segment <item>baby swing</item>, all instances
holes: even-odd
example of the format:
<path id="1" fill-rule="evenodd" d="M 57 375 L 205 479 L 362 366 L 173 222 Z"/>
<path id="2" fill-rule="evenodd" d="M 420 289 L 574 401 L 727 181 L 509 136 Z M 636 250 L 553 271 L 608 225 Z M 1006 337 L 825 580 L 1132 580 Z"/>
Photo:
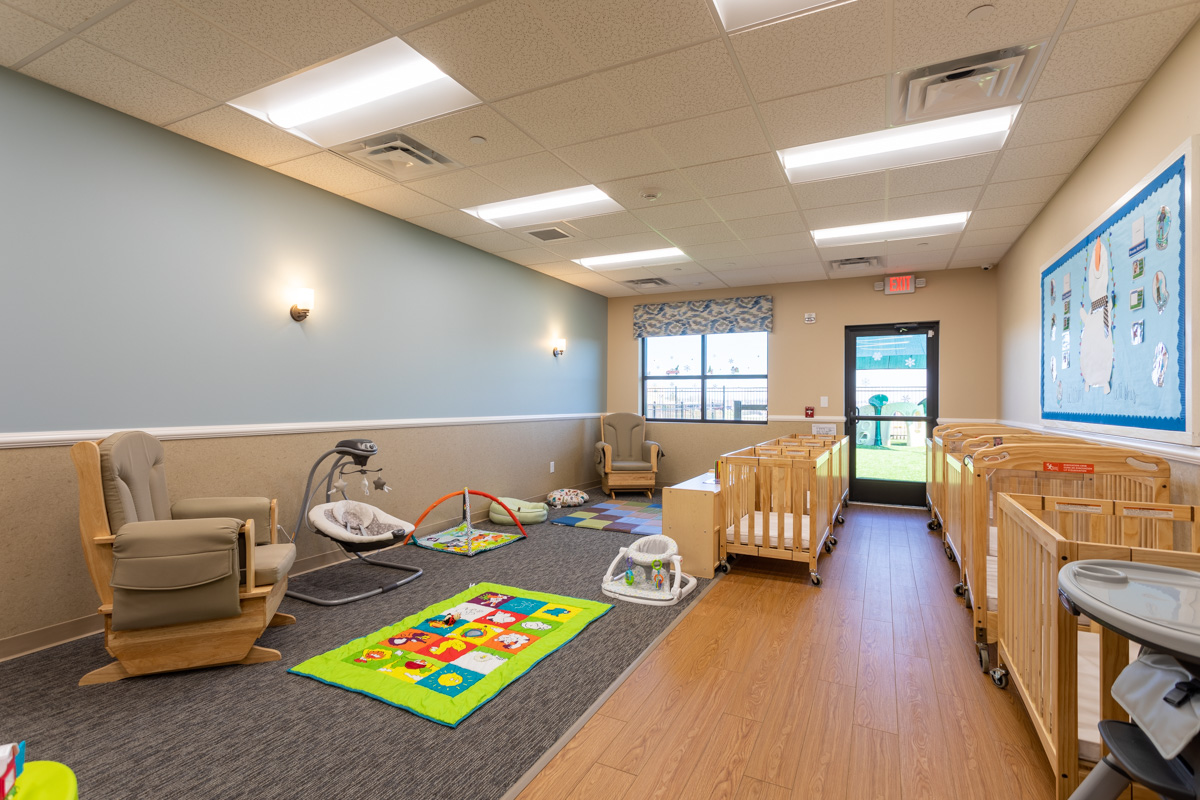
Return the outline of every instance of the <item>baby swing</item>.
<path id="1" fill-rule="evenodd" d="M 675 541 L 664 535 L 650 535 L 640 539 L 628 548 L 622 548 L 610 566 L 602 584 L 602 590 L 605 595 L 639 604 L 668 606 L 676 604 L 696 587 L 698 579 L 681 571 L 682 560 Z M 673 575 L 673 583 L 668 580 L 668 563 Z M 624 570 L 617 569 L 623 562 Z"/>
<path id="2" fill-rule="evenodd" d="M 378 560 L 361 554 L 404 543 L 415 528 L 412 524 L 396 518 L 369 504 L 348 500 L 345 491 L 348 485 L 344 475 L 361 474 L 363 493 L 369 494 L 368 473 L 380 473 L 383 469 L 366 469 L 368 459 L 379 452 L 375 443 L 366 439 L 341 440 L 316 460 L 310 471 L 295 530 L 298 536 L 303 524 L 313 532 L 333 540 L 345 553 L 365 563 L 413 573 L 397 581 L 357 595 L 329 600 L 290 590 L 286 592 L 288 596 L 324 606 L 342 605 L 391 591 L 420 577 L 423 571 L 419 568 Z M 322 462 L 334 453 L 338 457 L 316 485 L 324 484 L 326 499 L 340 492 L 342 500 L 321 503 L 309 509 L 314 493 L 314 478 Z M 381 476 L 372 482 L 376 489 L 385 492 L 391 491 Z"/>

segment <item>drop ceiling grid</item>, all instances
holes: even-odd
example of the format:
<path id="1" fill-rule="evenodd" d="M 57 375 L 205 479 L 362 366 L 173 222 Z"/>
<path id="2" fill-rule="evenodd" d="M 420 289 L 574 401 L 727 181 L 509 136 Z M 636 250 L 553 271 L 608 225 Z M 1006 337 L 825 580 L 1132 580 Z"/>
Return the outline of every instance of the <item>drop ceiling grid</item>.
<path id="1" fill-rule="evenodd" d="M 457 218 L 466 216 L 459 211 L 428 211 L 444 207 L 447 198 L 457 201 L 452 206 L 472 205 L 483 201 L 470 197 L 470 186 L 496 186 L 496 174 L 503 172 L 503 161 L 520 162 L 524 156 L 538 164 L 538 159 L 551 159 L 562 166 L 558 182 L 568 179 L 628 186 L 620 200 L 630 210 L 653 209 L 693 201 L 712 215 L 706 221 L 684 220 L 690 224 L 681 226 L 679 219 L 656 229 L 653 223 L 647 226 L 668 245 L 671 230 L 694 229 L 690 236 L 679 234 L 684 241 L 697 241 L 684 250 L 693 249 L 698 262 L 719 264 L 710 254 L 736 243 L 746 253 L 735 257 L 753 259 L 752 253 L 774 246 L 767 242 L 773 237 L 739 237 L 739 230 L 760 231 L 755 225 L 770 225 L 753 221 L 782 214 L 778 205 L 765 203 L 761 210 L 747 216 L 737 205 L 738 194 L 757 195 L 778 185 L 787 195 L 787 201 L 805 231 L 812 229 L 798 190 L 788 186 L 779 160 L 772 153 L 781 143 L 772 136 L 772 127 L 765 116 L 762 103 L 792 102 L 812 97 L 814 101 L 820 92 L 838 92 L 862 82 L 862 76 L 856 72 L 845 77 L 854 79 L 826 87 L 823 80 L 819 88 L 774 100 L 775 94 L 768 93 L 769 97 L 755 96 L 733 40 L 716 22 L 719 19 L 711 0 L 670 0 L 654 10 L 658 16 L 652 21 L 661 26 L 664 13 L 679 19 L 678 31 L 652 38 L 635 29 L 639 14 L 648 13 L 641 0 L 608 0 L 592 4 L 589 0 L 571 0 L 569 3 L 555 4 L 555 14 L 548 13 L 550 6 L 538 0 L 477 0 L 468 4 L 457 0 L 418 0 L 404 5 L 404 12 L 410 14 L 405 25 L 398 24 L 407 20 L 396 16 L 393 5 L 378 0 L 338 0 L 338 5 L 351 4 L 373 22 L 362 24 L 356 35 L 361 38 L 372 23 L 388 34 L 409 40 L 409 34 L 427 30 L 427 39 L 437 30 L 428 31 L 436 25 L 444 29 L 469 23 L 471 17 L 483 17 L 508 8 L 535 19 L 557 47 L 569 50 L 574 65 L 563 72 L 562 65 L 552 64 L 541 75 L 536 70 L 525 80 L 529 85 L 496 86 L 498 93 L 489 94 L 490 102 L 476 108 L 486 109 L 502 124 L 506 124 L 532 144 L 507 158 L 491 158 L 463 168 L 473 174 L 472 181 L 464 181 L 465 175 L 451 182 L 469 188 L 448 193 L 436 191 L 430 182 L 426 187 L 429 195 L 411 182 L 388 182 L 385 185 L 405 187 L 416 194 L 397 194 L 395 202 L 372 202 L 389 213 L 479 243 L 503 240 L 501 248 L 507 252 L 511 246 L 510 237 L 484 237 L 480 233 L 494 232 L 490 226 L 482 231 L 473 217 L 459 221 Z M 1138 78 L 1130 84 L 1127 72 L 1118 76 L 1127 81 L 1124 84 L 1105 83 L 1102 87 L 1088 86 L 1082 90 L 1054 96 L 1051 100 L 1029 100 L 1036 91 L 1037 74 L 1013 127 L 1014 134 L 1008 143 L 1018 142 L 1026 110 L 1034 101 L 1047 104 L 1038 108 L 1044 131 L 1047 117 L 1053 118 L 1070 108 L 1070 98 L 1107 92 L 1117 86 L 1135 87 L 1127 93 L 1115 91 L 1087 130 L 1068 137 L 1036 140 L 1024 145 L 1028 149 L 1012 157 L 1024 160 L 1009 169 L 1030 180 L 996 181 L 1005 154 L 1019 150 L 1008 145 L 995 154 L 987 178 L 981 183 L 972 212 L 993 211 L 985 217 L 998 220 L 1023 219 L 1029 216 L 1027 211 L 1016 212 L 1031 205 L 1041 206 L 1061 181 L 1049 186 L 1049 175 L 1038 174 L 1045 169 L 1072 169 L 1086 154 L 1083 142 L 1038 149 L 1034 146 L 1100 136 L 1125 107 L 1145 78 L 1154 71 L 1145 65 L 1152 61 L 1155 69 L 1172 49 L 1178 38 L 1162 43 L 1159 51 L 1139 65 Z M 215 32 L 204 35 L 217 38 L 214 41 L 236 41 L 243 52 L 255 51 L 261 68 L 265 60 L 279 64 L 284 73 L 311 65 L 298 64 L 295 57 L 287 57 L 276 47 L 249 40 L 255 37 L 245 32 L 254 30 L 254 22 L 262 24 L 261 14 L 277 13 L 284 6 L 295 7 L 279 0 L 263 4 L 247 4 L 245 18 L 230 17 L 230 9 L 238 5 L 215 0 L 123 0 L 117 3 L 97 3 L 96 0 L 64 0 L 43 6 L 39 14 L 37 5 L 21 0 L 0 0 L 0 3 L 65 32 L 61 36 L 11 64 L 16 69 L 36 65 L 38 59 L 74 41 L 98 40 L 86 31 L 108 19 L 108 29 L 113 29 L 123 15 L 117 12 L 140 14 L 144 9 L 156 8 L 168 15 L 188 15 Z M 596 135 L 555 148 L 504 112 L 505 103 L 588 78 L 598 84 L 602 92 L 623 109 L 630 119 L 620 131 L 587 130 Z M 646 105 L 646 98 L 637 99 L 642 87 L 625 83 L 618 76 L 637 75 L 648 63 L 682 63 L 708 70 L 718 69 L 720 58 L 732 65 L 740 89 L 726 86 L 724 99 L 715 105 L 681 103 L 678 108 L 663 110 Z M 1107 32 L 1098 30 L 1119 21 L 1137 20 L 1137 29 L 1151 29 L 1169 22 L 1194 21 L 1197 4 L 1192 0 L 1159 0 L 1137 6 L 1136 13 L 1130 13 L 1130 6 L 1113 6 L 1088 0 L 1065 2 L 1044 61 L 1039 65 L 1039 72 L 1055 57 L 1054 45 L 1065 29 L 1072 35 L 1090 31 L 1088 35 L 1101 36 Z M 639 135 L 665 157 L 670 169 L 610 181 L 591 181 L 583 172 L 595 174 L 596 165 L 585 166 L 586 155 L 590 147 L 594 158 L 624 141 L 639 141 Z M 209 105 L 204 108 L 186 110 L 169 119 L 153 113 L 154 97 L 141 100 L 141 106 L 124 101 L 125 109 L 145 118 L 155 116 L 154 123 L 186 133 L 199 123 L 190 126 L 182 123 L 218 109 L 225 109 L 218 87 L 239 82 L 248 76 L 236 74 L 193 76 L 180 72 L 179 65 L 164 65 L 159 57 L 156 64 L 196 87 L 201 84 L 207 89 Z M 906 24 L 909 24 L 913 13 L 933 19 L 937 15 L 931 13 L 949 0 L 859 0 L 849 5 L 857 15 L 874 6 L 882 16 L 881 40 L 886 43 L 886 53 L 879 60 L 886 71 L 870 80 L 881 80 L 890 70 L 898 68 L 896 48 L 901 35 L 896 27 L 896 18 L 902 5 L 908 15 Z M 771 36 L 786 29 L 794 32 L 797 43 L 803 44 L 804 31 L 824 30 L 837 9 L 820 11 L 772 27 Z M 522 260 L 561 259 L 563 257 L 520 232 L 510 234 L 511 240 L 527 246 L 516 252 L 522 253 Z M 643 181 L 662 180 L 665 184 L 661 205 L 649 205 L 636 198 L 632 190 Z M 758 150 L 772 163 L 761 162 L 766 169 L 758 183 L 735 183 L 746 179 L 739 160 L 753 158 Z M 689 141 L 689 131 L 703 131 L 726 120 L 735 122 L 744 133 L 743 137 L 731 136 L 729 131 L 714 130 L 709 144 Z M 592 25 L 599 19 L 608 25 L 604 31 L 609 47 L 588 47 L 579 43 L 590 19 Z M 459 121 L 452 118 L 476 109 L 465 111 L 410 126 L 406 131 L 421 126 L 448 125 L 446 136 L 460 135 L 463 138 L 472 134 L 466 127 L 456 131 Z M 142 61 L 155 62 L 156 58 L 140 57 L 138 62 L 130 61 L 131 66 L 176 86 L 182 92 L 190 91 L 180 82 L 144 65 Z M 886 219 L 896 187 L 892 171 L 883 175 L 884 194 L 881 205 Z M 648 160 L 628 159 L 626 165 L 614 168 L 618 173 L 640 165 L 643 168 L 663 163 L 654 154 Z M 121 108 L 123 99 L 109 86 L 107 95 L 93 99 Z M 208 143 L 246 157 L 239 149 L 246 141 L 225 145 L 210 135 Z M 844 116 L 846 103 L 822 106 L 828 110 L 828 117 Z M 299 6 L 301 12 L 307 6 L 315 14 L 330 12 L 317 0 Z M 311 52 L 334 52 L 315 40 L 303 43 Z M 517 189 L 537 183 L 520 182 L 516 176 L 499 181 Z M 769 150 L 763 151 L 761 143 L 748 142 L 756 125 Z M 618 242 L 636 239 L 625 234 L 601 238 L 591 242 L 601 247 L 603 238 Z M 286 161 L 272 165 L 278 172 L 300 171 Z M 678 82 L 663 84 L 660 93 L 687 88 Z M 852 36 L 847 42 L 853 44 L 853 36 L 836 29 L 836 26 L 826 36 Z M 1023 229 L 1024 225 L 1000 225 L 1007 235 L 1013 235 L 1013 228 Z M 103 93 L 95 87 L 80 86 L 77 90 L 94 94 Z M 810 241 L 807 247 L 781 251 L 800 253 L 813 250 Z M 114 58 L 120 57 L 104 47 L 88 44 Z M 239 134 L 247 140 L 257 135 L 266 138 L 265 132 Z M 312 159 L 312 153 L 297 153 L 300 159 Z M 362 194 L 361 184 L 351 182 L 356 193 Z M 830 75 L 839 75 L 837 64 L 831 65 Z M 468 89 L 479 93 L 467 79 L 462 81 Z M 956 244 L 967 250 L 965 235 Z M 626 85 L 624 96 L 612 87 Z M 1034 156 L 1042 153 L 1044 164 L 1038 164 Z M 416 198 L 429 197 L 429 203 L 415 202 Z M 70 59 L 56 68 L 69 69 Z M 268 142 L 261 142 L 261 149 L 270 150 Z M 572 163 L 570 154 L 575 153 L 580 160 Z M 195 138 L 205 141 L 204 135 L 195 132 Z M 75 22 L 74 27 L 65 30 L 64 24 Z M 997 205 L 996 198 L 1012 202 Z M 1013 212 L 1002 216 L 998 214 L 1008 208 Z M 256 8 L 261 17 L 251 19 Z M 1179 37 L 1188 26 L 1180 25 Z M 504 91 L 509 88 L 520 88 L 520 92 Z M 1005 40 L 999 46 L 1018 43 Z M 5 42 L 0 34 L 0 53 Z M 728 239 L 725 245 L 713 239 Z M 977 252 L 982 248 L 975 244 L 971 249 Z M 639 102 L 645 111 L 638 114 Z M 27 70 L 37 76 L 37 68 Z M 970 230 L 986 230 L 969 225 Z M 225 13 L 225 24 L 218 17 Z M 954 264 L 958 250 L 949 263 Z M 904 45 L 912 52 L 912 43 Z M 711 161 L 701 161 L 708 154 Z M 1003 246 L 1002 242 L 989 247 Z M 454 70 L 447 70 L 455 78 Z"/>

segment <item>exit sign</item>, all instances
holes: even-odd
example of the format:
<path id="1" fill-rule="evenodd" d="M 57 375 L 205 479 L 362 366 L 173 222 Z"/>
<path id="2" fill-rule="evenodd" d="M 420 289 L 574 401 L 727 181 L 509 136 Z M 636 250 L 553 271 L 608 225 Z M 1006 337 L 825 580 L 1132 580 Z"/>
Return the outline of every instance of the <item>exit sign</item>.
<path id="1" fill-rule="evenodd" d="M 886 276 L 884 283 L 884 290 L 886 295 L 909 293 L 915 292 L 915 281 L 913 273 L 904 275 L 896 275 Z"/>

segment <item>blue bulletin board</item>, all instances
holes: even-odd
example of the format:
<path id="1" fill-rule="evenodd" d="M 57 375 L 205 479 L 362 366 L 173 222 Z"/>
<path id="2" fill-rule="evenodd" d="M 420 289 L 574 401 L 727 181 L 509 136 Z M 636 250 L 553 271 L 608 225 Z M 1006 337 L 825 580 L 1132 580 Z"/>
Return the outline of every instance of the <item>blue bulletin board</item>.
<path id="1" fill-rule="evenodd" d="M 1180 155 L 1041 272 L 1041 412 L 1044 420 L 1107 426 L 1158 432 L 1190 430 L 1188 389 L 1189 335 L 1187 312 L 1187 179 L 1184 155 Z"/>

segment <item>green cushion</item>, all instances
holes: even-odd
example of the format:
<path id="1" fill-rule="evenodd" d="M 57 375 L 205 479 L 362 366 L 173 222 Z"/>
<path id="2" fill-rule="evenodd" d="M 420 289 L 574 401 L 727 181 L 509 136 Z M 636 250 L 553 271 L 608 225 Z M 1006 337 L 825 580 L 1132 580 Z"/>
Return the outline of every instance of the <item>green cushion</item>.
<path id="1" fill-rule="evenodd" d="M 547 521 L 549 507 L 544 503 L 525 501 L 513 498 L 502 497 L 498 499 L 509 508 L 522 524 L 536 524 Z M 489 518 L 493 523 L 510 525 L 514 524 L 512 518 L 498 503 L 492 502 L 489 511 Z"/>

